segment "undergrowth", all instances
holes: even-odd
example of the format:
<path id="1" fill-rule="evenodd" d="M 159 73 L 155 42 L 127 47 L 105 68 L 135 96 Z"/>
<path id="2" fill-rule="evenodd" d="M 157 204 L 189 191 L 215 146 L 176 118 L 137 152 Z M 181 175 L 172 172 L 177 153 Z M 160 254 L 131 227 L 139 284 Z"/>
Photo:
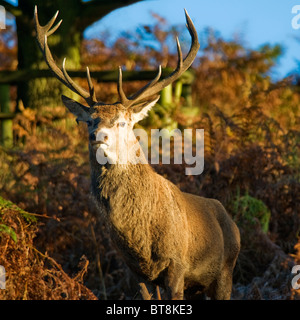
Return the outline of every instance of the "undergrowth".
<path id="1" fill-rule="evenodd" d="M 10 202 L 0 200 L 1 210 L 4 202 L 6 210 L 13 208 L 28 225 L 25 230 L 35 229 L 30 240 L 30 251 L 40 268 L 51 265 L 54 270 L 51 274 L 60 273 L 60 281 L 74 279 L 80 271 L 82 257 L 90 262 L 85 268 L 84 283 L 98 298 L 121 299 L 134 297 L 139 290 L 133 283 L 126 267 L 111 243 L 103 221 L 99 217 L 89 194 L 89 167 L 84 124 L 77 125 L 61 106 L 59 110 L 60 118 L 44 120 L 43 130 L 36 130 L 35 124 L 43 119 L 42 111 L 35 111 L 35 116 L 29 119 L 24 113 L 19 115 L 15 121 L 16 130 L 18 134 L 21 126 L 27 130 L 23 137 L 20 133 L 18 147 L 8 150 L 1 149 L 2 159 L 0 173 L 4 178 L 1 182 L 1 195 L 19 205 L 22 209 L 16 207 Z M 206 132 L 205 170 L 201 176 L 184 176 L 184 165 L 154 165 L 155 170 L 171 180 L 183 190 L 204 196 L 217 198 L 222 202 L 238 224 L 241 232 L 242 247 L 234 274 L 233 299 L 280 299 L 295 298 L 299 296 L 290 287 L 290 272 L 293 262 L 292 255 L 297 251 L 297 237 L 299 230 L 298 204 L 297 199 L 300 189 L 300 185 L 296 173 L 299 167 L 289 164 L 288 150 L 284 148 L 282 137 L 275 139 L 273 147 L 259 143 L 240 141 L 239 137 L 232 134 L 224 135 L 225 144 L 219 143 L 216 137 L 221 132 L 229 132 L 224 121 L 224 113 L 203 116 L 201 126 L 210 128 Z M 11 221 L 1 219 L 0 223 L 8 227 L 2 234 L 6 235 L 5 245 L 20 245 L 19 234 Z M 60 297 L 53 297 L 44 293 L 43 298 L 76 298 L 73 293 L 64 294 L 62 289 L 58 289 Z M 229 125 L 241 134 L 241 119 L 235 118 Z M 37 298 L 23 293 L 23 297 L 17 294 L 15 298 Z M 207 126 L 207 121 L 214 117 L 215 126 Z M 254 133 L 254 128 L 248 127 L 247 136 Z M 27 215 L 25 209 L 38 215 Z M 8 257 L 8 252 L 3 251 L 2 257 Z M 270 281 L 274 275 L 278 282 Z M 42 273 L 36 275 L 43 278 Z M 67 129 L 65 123 L 70 123 Z"/>
<path id="2" fill-rule="evenodd" d="M 71 299 L 75 300 L 80 299 L 96 299 L 92 292 L 83 285 L 83 277 L 87 271 L 88 261 L 83 257 L 81 264 L 81 269 L 76 276 L 72 278 L 64 272 L 61 266 L 52 258 L 36 249 L 34 242 L 39 227 L 35 216 L 21 209 L 9 201 L 7 201 L 0 197 L 0 265 L 5 269 L 5 289 L 0 291 L 0 299 L 28 300 L 37 299 L 49 299 L 54 300 Z"/>
<path id="3" fill-rule="evenodd" d="M 300 210 L 300 98 L 299 87 L 293 84 L 290 78 L 274 83 L 268 75 L 280 52 L 278 47 L 264 46 L 259 50 L 252 50 L 235 41 L 225 41 L 208 30 L 202 57 L 195 61 L 195 80 L 192 91 L 193 105 L 187 105 L 185 97 L 175 102 L 171 112 L 162 112 L 158 106 L 143 125 L 158 128 L 166 124 L 181 128 L 205 129 L 205 157 L 203 174 L 196 176 L 185 176 L 185 164 L 153 165 L 155 170 L 172 181 L 184 191 L 220 200 L 239 226 L 242 246 L 234 273 L 232 298 L 237 299 L 299 299 L 299 293 L 291 288 L 291 269 L 294 264 L 300 264 L 299 252 Z M 76 125 L 75 119 L 61 105 L 54 108 L 42 106 L 38 109 L 22 109 L 14 120 L 15 147 L 11 149 L 0 148 L 0 195 L 19 206 L 0 200 L 0 231 L 1 239 L 0 264 L 4 265 L 8 273 L 8 293 L 0 292 L 1 298 L 22 299 L 34 299 L 79 298 L 79 291 L 86 298 L 133 299 L 139 290 L 112 244 L 105 228 L 105 221 L 101 220 L 90 197 L 87 137 L 85 124 Z M 102 60 L 99 41 L 84 41 L 83 60 L 95 59 L 89 62 L 111 69 L 117 68 L 121 61 L 132 61 L 132 68 L 150 68 L 147 61 L 159 62 L 164 57 L 148 47 L 147 54 L 134 61 L 130 60 L 129 52 L 115 43 L 120 55 L 111 55 Z M 109 102 L 117 100 L 115 85 L 96 84 L 95 89 L 101 100 Z M 134 92 L 141 87 L 141 83 L 127 83 L 123 85 L 126 92 Z M 173 66 L 177 56 L 170 54 L 168 64 Z M 97 56 L 91 56 L 89 47 L 94 47 Z M 36 214 L 27 216 L 27 211 Z"/>

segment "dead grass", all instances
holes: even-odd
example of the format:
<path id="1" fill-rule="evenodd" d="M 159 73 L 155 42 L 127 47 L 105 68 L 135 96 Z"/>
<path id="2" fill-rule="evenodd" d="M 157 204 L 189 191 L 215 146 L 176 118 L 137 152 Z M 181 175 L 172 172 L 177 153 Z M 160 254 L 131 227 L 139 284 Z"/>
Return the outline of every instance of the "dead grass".
<path id="1" fill-rule="evenodd" d="M 89 261 L 83 256 L 79 266 L 80 270 L 73 278 L 66 274 L 60 265 L 46 253 L 44 254 L 35 248 L 34 240 L 39 226 L 34 215 L 29 214 L 11 203 L 0 197 L 0 222 L 9 228 L 10 232 L 1 232 L 0 237 L 0 265 L 4 266 L 6 273 L 6 290 L 0 290 L 0 299 L 12 300 L 58 300 L 69 299 L 76 300 L 97 299 L 95 295 L 87 288 L 83 284 Z"/>
<path id="2" fill-rule="evenodd" d="M 234 273 L 233 299 L 299 299 L 299 293 L 291 289 L 291 269 L 293 264 L 300 264 L 299 247 L 300 218 L 299 213 L 300 173 L 300 98 L 299 87 L 295 86 L 287 79 L 273 83 L 267 73 L 278 55 L 278 48 L 267 46 L 259 52 L 245 48 L 239 43 L 227 42 L 210 33 L 196 70 L 196 80 L 193 86 L 193 99 L 197 106 L 185 106 L 185 111 L 191 108 L 193 113 L 183 112 L 184 97 L 174 108 L 175 112 L 156 113 L 145 125 L 152 125 L 156 128 L 165 123 L 177 124 L 180 129 L 188 127 L 205 129 L 205 168 L 201 176 L 184 176 L 185 165 L 154 165 L 155 170 L 172 181 L 184 191 L 220 200 L 239 225 L 242 238 L 242 248 Z M 9 235 L 1 233 L 1 264 L 6 264 L 9 287 L 6 298 L 14 299 L 55 298 L 73 299 L 80 297 L 106 299 L 132 299 L 138 296 L 140 289 L 129 274 L 128 270 L 111 243 L 105 228 L 89 195 L 89 169 L 86 131 L 84 123 L 77 126 L 74 117 L 68 114 L 65 108 L 60 106 L 53 108 L 41 106 L 38 110 L 24 109 L 14 120 L 15 148 L 10 150 L 0 149 L 0 194 L 15 203 L 21 208 L 39 215 L 38 224 L 26 221 L 8 210 L 5 215 L 5 223 L 14 229 L 22 241 L 14 242 Z M 116 97 L 116 85 L 102 85 L 95 88 L 103 101 L 113 101 Z M 270 216 L 259 216 L 255 205 L 259 200 Z M 113 68 L 119 66 L 120 56 L 115 56 L 106 67 Z M 241 211 L 236 210 L 246 196 L 252 200 Z M 263 232 L 260 218 L 268 218 L 268 228 Z M 133 93 L 139 87 L 130 82 L 126 88 Z M 122 62 L 133 61 L 126 53 L 121 52 Z M 148 68 L 147 63 L 144 59 L 140 68 Z"/>
<path id="3" fill-rule="evenodd" d="M 18 204 L 21 208 L 37 214 L 38 223 L 29 222 L 10 208 L 3 211 L 3 222 L 15 230 L 19 241 L 14 243 L 10 236 L 1 233 L 1 263 L 8 271 L 7 289 L 1 298 L 10 299 L 110 299 L 130 299 L 139 297 L 140 290 L 113 246 L 106 231 L 105 224 L 100 218 L 89 195 L 89 170 L 87 150 L 82 136 L 85 134 L 83 125 L 78 126 L 71 122 L 66 129 L 66 124 L 70 120 L 60 118 L 44 120 L 44 130 L 37 129 L 35 125 L 43 117 L 36 112 L 35 116 L 29 118 L 25 115 L 19 115 L 19 124 L 27 128 L 25 143 L 18 148 L 1 151 L 1 170 L 2 177 L 1 194 Z M 158 165 L 154 166 L 157 171 L 170 179 L 185 191 L 221 199 L 231 214 L 239 185 L 241 195 L 245 189 L 253 196 L 263 200 L 271 211 L 270 228 L 268 234 L 262 232 L 258 223 L 251 224 L 245 220 L 238 221 L 242 237 L 242 249 L 235 269 L 234 280 L 233 299 L 296 299 L 300 296 L 292 290 L 290 285 L 292 264 L 297 263 L 295 252 L 299 252 L 296 242 L 297 222 L 295 192 L 299 186 L 297 180 L 292 178 L 293 170 L 279 159 L 280 154 L 258 146 L 245 144 L 243 148 L 230 154 L 229 159 L 223 154 L 210 152 L 206 158 L 204 173 L 200 176 L 184 176 L 184 166 L 175 165 L 165 166 Z M 217 143 L 212 141 L 205 146 L 213 150 Z M 213 130 L 209 133 L 211 138 L 218 133 Z M 61 108 L 61 118 L 66 116 Z M 261 169 L 260 174 L 256 175 L 256 169 Z M 57 139 L 61 139 L 59 143 L 54 143 Z"/>

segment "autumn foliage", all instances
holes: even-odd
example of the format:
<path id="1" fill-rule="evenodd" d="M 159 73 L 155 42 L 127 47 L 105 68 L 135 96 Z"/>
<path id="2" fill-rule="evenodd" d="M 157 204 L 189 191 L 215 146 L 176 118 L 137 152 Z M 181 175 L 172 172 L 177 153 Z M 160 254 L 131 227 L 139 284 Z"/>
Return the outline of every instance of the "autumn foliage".
<path id="1" fill-rule="evenodd" d="M 300 198 L 300 92 L 292 77 L 278 80 L 272 79 L 272 69 L 281 53 L 280 46 L 265 45 L 255 50 L 246 47 L 240 39 L 226 41 L 214 31 L 209 29 L 202 33 L 203 44 L 193 67 L 195 77 L 190 98 L 187 93 L 189 89 L 184 83 L 180 100 L 167 107 L 159 104 L 151 111 L 149 119 L 140 124 L 147 128 L 161 128 L 168 124 L 180 128 L 200 128 L 205 130 L 205 170 L 200 176 L 185 176 L 184 165 L 154 165 L 155 170 L 170 179 L 184 191 L 220 200 L 237 223 L 241 231 L 242 247 L 235 271 L 233 299 L 299 299 L 299 293 L 291 288 L 291 269 L 294 263 L 299 264 Z M 89 195 L 89 172 L 87 138 L 84 124 L 77 125 L 73 117 L 61 106 L 53 108 L 42 106 L 38 109 L 23 109 L 14 121 L 15 148 L 8 150 L 0 149 L 0 195 L 12 201 L 23 209 L 40 215 L 35 237 L 28 245 L 35 246 L 39 252 L 45 253 L 55 261 L 49 276 L 54 277 L 60 271 L 70 276 L 67 281 L 82 289 L 75 279 L 83 267 L 80 261 L 88 261 L 84 275 L 84 285 L 99 298 L 122 299 L 135 297 L 137 290 L 132 283 L 125 266 L 112 245 L 105 229 L 105 222 L 100 219 Z M 164 19 L 154 14 L 156 25 L 142 27 L 134 33 L 125 33 L 112 44 L 103 34 L 101 39 L 84 40 L 82 44 L 82 65 L 89 65 L 91 70 L 110 70 L 122 65 L 128 70 L 154 69 L 159 65 L 173 67 L 177 64 L 174 37 L 183 27 L 170 27 Z M 99 83 L 95 87 L 100 100 L 110 102 L 117 100 L 116 84 Z M 140 81 L 124 84 L 126 92 L 133 92 L 143 85 Z M 0 246 L 4 246 L 8 240 L 0 232 Z M 12 227 L 20 228 L 17 221 L 13 221 Z M 36 258 L 40 267 L 43 263 L 40 258 Z M 13 218 L 8 214 L 6 224 Z M 181 38 L 184 50 L 186 40 Z M 19 245 L 11 241 L 12 248 Z M 31 250 L 32 255 L 39 256 L 36 252 Z M 60 298 L 66 298 L 59 290 Z M 41 298 L 53 298 L 44 294 Z"/>

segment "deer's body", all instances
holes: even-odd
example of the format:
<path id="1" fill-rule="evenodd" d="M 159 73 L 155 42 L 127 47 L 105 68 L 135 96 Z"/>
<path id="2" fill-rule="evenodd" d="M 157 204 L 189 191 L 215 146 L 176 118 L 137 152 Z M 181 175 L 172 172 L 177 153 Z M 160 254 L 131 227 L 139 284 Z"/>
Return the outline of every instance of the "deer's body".
<path id="1" fill-rule="evenodd" d="M 191 297 L 196 297 L 195 293 L 199 291 L 197 295 L 204 292 L 216 299 L 229 299 L 231 291 L 232 273 L 239 250 L 239 231 L 221 204 L 217 200 L 205 198 L 182 192 L 172 183 L 156 173 L 149 165 L 115 165 L 101 168 L 92 155 L 91 162 L 92 178 L 92 191 L 110 229 L 111 237 L 131 270 L 144 279 L 166 288 L 170 291 L 170 297 L 182 298 L 184 288 L 192 292 Z M 173 285 L 176 289 L 172 292 Z"/>
<path id="2" fill-rule="evenodd" d="M 56 26 L 52 27 L 58 13 L 44 26 L 39 25 L 36 8 L 35 19 L 38 43 L 48 65 L 60 81 L 84 98 L 91 108 L 88 108 L 62 95 L 62 99 L 67 108 L 76 116 L 78 121 L 85 121 L 88 127 L 92 188 L 92 192 L 107 223 L 112 238 L 130 268 L 138 275 L 148 281 L 156 283 L 165 288 L 169 298 L 183 299 L 185 289 L 186 297 L 196 297 L 201 291 L 216 299 L 230 299 L 232 284 L 232 274 L 239 251 L 240 241 L 238 229 L 219 201 L 181 192 L 175 185 L 154 172 L 143 157 L 142 150 L 133 132 L 134 124 L 146 117 L 148 112 L 158 100 L 160 91 L 175 80 L 192 64 L 199 48 L 197 33 L 190 18 L 186 12 L 187 27 L 192 38 L 192 44 L 188 54 L 184 60 L 177 38 L 178 66 L 167 78 L 160 80 L 161 67 L 156 77 L 136 93 L 127 98 L 122 88 L 122 72 L 119 68 L 118 92 L 120 101 L 113 104 L 107 104 L 97 101 L 88 68 L 87 73 L 89 92 L 77 85 L 67 74 L 64 61 L 62 70 L 56 65 L 47 44 L 47 38 L 59 27 L 61 20 Z M 107 158 L 109 164 L 102 163 L 97 157 L 98 152 Z"/>

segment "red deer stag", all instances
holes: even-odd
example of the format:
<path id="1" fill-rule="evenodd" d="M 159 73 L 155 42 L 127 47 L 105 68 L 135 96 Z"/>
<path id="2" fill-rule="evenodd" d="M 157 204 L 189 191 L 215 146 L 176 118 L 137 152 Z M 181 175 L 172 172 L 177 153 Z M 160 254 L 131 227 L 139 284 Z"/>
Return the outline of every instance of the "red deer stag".
<path id="1" fill-rule="evenodd" d="M 87 74 L 88 91 L 76 84 L 67 73 L 64 60 L 61 70 L 56 64 L 47 44 L 47 37 L 54 33 L 60 25 L 61 21 L 52 27 L 59 12 L 44 26 L 39 25 L 37 11 L 35 7 L 35 25 L 38 44 L 49 67 L 60 81 L 83 98 L 90 107 L 87 107 L 62 95 L 62 100 L 66 107 L 77 117 L 76 121 L 83 121 L 87 123 L 89 135 L 89 148 L 91 172 L 91 190 L 101 213 L 105 218 L 113 241 L 131 270 L 138 276 L 146 281 L 164 288 L 169 299 L 183 299 L 185 293 L 185 298 L 196 298 L 205 293 L 213 299 L 230 299 L 232 287 L 232 275 L 240 247 L 240 237 L 238 228 L 219 201 L 181 192 L 175 185 L 158 174 L 147 164 L 133 160 L 140 154 L 139 143 L 134 135 L 133 128 L 134 124 L 143 119 L 158 100 L 160 91 L 180 77 L 190 66 L 194 60 L 200 46 L 194 24 L 185 10 L 186 24 L 192 40 L 191 46 L 187 56 L 183 59 L 179 41 L 177 40 L 178 63 L 176 69 L 164 79 L 160 79 L 161 66 L 155 78 L 133 95 L 127 98 L 122 87 L 122 71 L 119 67 L 118 91 L 119 101 L 112 104 L 97 102 L 88 67 Z M 116 144 L 129 151 L 127 156 L 130 161 L 124 164 L 120 162 L 120 156 L 116 151 Z M 105 164 L 100 164 L 96 156 L 100 150 L 110 161 Z M 129 146 L 130 141 L 134 141 L 135 149 Z"/>

